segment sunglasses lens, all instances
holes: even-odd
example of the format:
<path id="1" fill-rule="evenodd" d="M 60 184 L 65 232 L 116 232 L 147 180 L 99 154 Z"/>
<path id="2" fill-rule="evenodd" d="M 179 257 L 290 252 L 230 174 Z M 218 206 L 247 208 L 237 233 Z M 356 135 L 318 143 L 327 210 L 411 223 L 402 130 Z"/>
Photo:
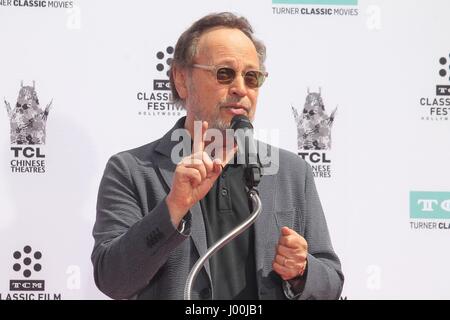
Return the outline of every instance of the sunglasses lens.
<path id="1" fill-rule="evenodd" d="M 234 79 L 236 74 L 234 70 L 230 68 L 222 67 L 224 68 L 219 68 L 217 71 L 217 81 L 222 84 L 228 84 L 232 83 Z"/>
<path id="2" fill-rule="evenodd" d="M 265 75 L 262 72 L 254 70 L 256 71 L 249 71 L 245 73 L 244 78 L 245 84 L 250 88 L 256 88 L 260 87 L 263 83 L 265 79 Z M 236 76 L 236 72 L 234 69 L 226 67 L 220 67 L 217 71 L 216 78 L 217 76 L 217 81 L 221 84 L 231 84 L 234 80 Z"/>
<path id="3" fill-rule="evenodd" d="M 256 88 L 261 86 L 264 81 L 264 76 L 261 72 L 255 71 L 248 71 L 245 75 L 245 82 L 248 87 L 252 88 Z"/>

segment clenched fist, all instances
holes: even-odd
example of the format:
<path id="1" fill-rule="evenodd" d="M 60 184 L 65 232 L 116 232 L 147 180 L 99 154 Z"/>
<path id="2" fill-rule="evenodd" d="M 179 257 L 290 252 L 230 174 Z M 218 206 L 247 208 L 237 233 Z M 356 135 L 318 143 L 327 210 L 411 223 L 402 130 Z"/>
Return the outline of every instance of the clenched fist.
<path id="1" fill-rule="evenodd" d="M 287 227 L 283 227 L 281 230 L 281 235 L 276 250 L 276 255 L 272 265 L 275 272 L 278 273 L 283 280 L 289 280 L 303 275 L 306 268 L 308 250 L 308 246 L 306 241 L 303 237 L 293 230 Z"/>

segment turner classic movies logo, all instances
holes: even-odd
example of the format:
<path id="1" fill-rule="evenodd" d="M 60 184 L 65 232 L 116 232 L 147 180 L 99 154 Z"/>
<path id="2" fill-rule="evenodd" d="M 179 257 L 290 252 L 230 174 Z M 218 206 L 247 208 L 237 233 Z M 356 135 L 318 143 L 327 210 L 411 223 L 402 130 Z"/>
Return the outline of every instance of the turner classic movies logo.
<path id="1" fill-rule="evenodd" d="M 52 103 L 51 100 L 45 107 L 41 109 L 34 81 L 32 86 L 24 86 L 22 81 L 15 107 L 13 109 L 9 102 L 5 99 L 6 110 L 10 121 L 10 132 L 11 150 L 13 158 L 10 162 L 11 169 L 13 173 L 45 173 L 45 155 L 43 150 L 43 146 L 46 141 L 46 125 Z"/>
<path id="2" fill-rule="evenodd" d="M 153 79 L 153 91 L 141 91 L 137 92 L 137 100 L 144 103 L 144 108 L 138 111 L 138 115 L 147 116 L 180 116 L 185 114 L 185 112 L 181 106 L 175 105 L 172 101 L 172 97 L 169 78 L 170 66 L 171 65 L 174 51 L 173 47 L 169 46 L 163 51 L 158 51 L 156 54 L 157 63 L 156 64 L 156 70 L 158 74 L 157 78 Z"/>
<path id="3" fill-rule="evenodd" d="M 0 0 L 0 6 L 20 7 L 35 8 L 58 8 L 69 9 L 73 8 L 73 1 L 57 1 L 35 0 Z"/>
<path id="4" fill-rule="evenodd" d="M 435 95 L 427 97 L 420 97 L 420 107 L 422 111 L 421 120 L 428 121 L 448 121 L 450 114 L 450 53 L 445 56 L 439 57 L 435 63 L 440 83 L 435 85 Z"/>
<path id="5" fill-rule="evenodd" d="M 331 131 L 336 114 L 337 106 L 330 115 L 327 115 L 321 94 L 321 90 L 318 92 L 310 92 L 308 89 L 303 111 L 299 111 L 291 106 L 297 127 L 297 133 L 298 155 L 304 159 L 311 163 L 314 176 L 320 178 L 331 178 L 331 162 L 327 150 L 331 150 Z"/>
<path id="6" fill-rule="evenodd" d="M 358 16 L 358 0 L 272 0 L 272 13 L 276 15 L 291 15 L 314 16 Z"/>
<path id="7" fill-rule="evenodd" d="M 410 228 L 416 230 L 450 230 L 450 192 L 436 192 L 414 191 L 410 191 Z"/>
<path id="8" fill-rule="evenodd" d="M 12 267 L 16 275 L 15 279 L 9 281 L 9 292 L 5 294 L 0 294 L 0 300 L 61 300 L 61 294 L 51 294 L 45 292 L 45 280 L 38 280 L 35 278 L 39 278 L 39 274 L 42 269 L 42 252 L 37 250 L 34 251 L 30 245 L 25 245 L 23 249 L 14 251 L 12 255 L 14 261 Z"/>

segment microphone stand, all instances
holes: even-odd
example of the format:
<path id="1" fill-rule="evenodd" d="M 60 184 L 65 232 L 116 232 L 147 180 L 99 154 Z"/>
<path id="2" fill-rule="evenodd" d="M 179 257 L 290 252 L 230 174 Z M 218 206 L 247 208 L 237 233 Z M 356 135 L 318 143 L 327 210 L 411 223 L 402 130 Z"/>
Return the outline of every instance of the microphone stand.
<path id="1" fill-rule="evenodd" d="M 259 194 L 256 188 L 262 178 L 260 165 L 250 164 L 245 167 L 244 175 L 246 186 L 248 196 L 252 203 L 253 211 L 249 217 L 223 237 L 208 249 L 204 255 L 200 257 L 193 267 L 188 276 L 185 287 L 184 294 L 184 300 L 191 300 L 191 293 L 194 281 L 204 264 L 211 256 L 246 230 L 255 222 L 262 209 L 261 198 L 260 200 Z"/>

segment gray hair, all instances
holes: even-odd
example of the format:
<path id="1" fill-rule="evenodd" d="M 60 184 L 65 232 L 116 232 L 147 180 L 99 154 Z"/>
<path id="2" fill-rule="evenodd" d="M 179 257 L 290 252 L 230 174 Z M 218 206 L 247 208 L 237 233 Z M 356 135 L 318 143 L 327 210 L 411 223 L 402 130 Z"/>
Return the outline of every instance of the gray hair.
<path id="1" fill-rule="evenodd" d="M 256 49 L 259 58 L 260 68 L 264 70 L 264 63 L 266 55 L 266 48 L 264 44 L 253 36 L 253 30 L 250 24 L 246 18 L 241 16 L 240 17 L 230 12 L 223 12 L 221 13 L 215 13 L 205 16 L 197 21 L 179 37 L 176 45 L 173 59 L 171 64 L 170 75 L 170 82 L 172 94 L 172 98 L 174 103 L 182 104 L 183 102 L 176 89 L 173 76 L 173 67 L 186 68 L 191 66 L 194 58 L 197 53 L 198 42 L 202 34 L 211 29 L 217 27 L 233 28 L 238 29 L 244 33 L 253 43 Z"/>

